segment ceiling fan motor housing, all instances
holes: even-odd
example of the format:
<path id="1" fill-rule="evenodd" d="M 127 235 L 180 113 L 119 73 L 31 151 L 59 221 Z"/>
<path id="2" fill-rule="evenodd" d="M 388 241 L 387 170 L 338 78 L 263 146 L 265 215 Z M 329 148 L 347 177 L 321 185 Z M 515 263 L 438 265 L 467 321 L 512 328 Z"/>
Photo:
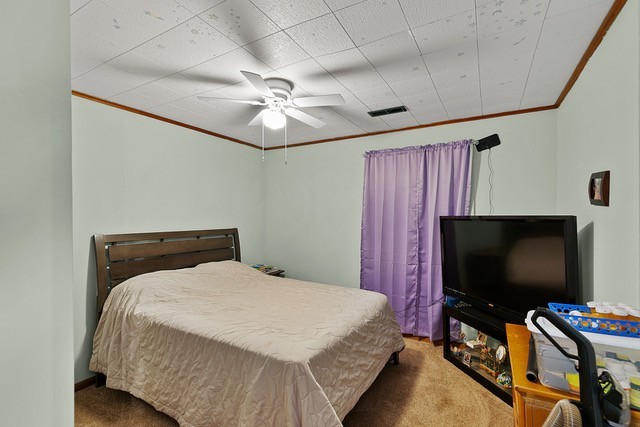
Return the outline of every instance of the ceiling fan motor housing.
<path id="1" fill-rule="evenodd" d="M 291 92 L 293 88 L 293 84 L 287 80 L 276 78 L 269 78 L 264 80 L 265 81 L 274 94 L 279 98 L 285 100 L 289 100 L 291 97 Z"/>

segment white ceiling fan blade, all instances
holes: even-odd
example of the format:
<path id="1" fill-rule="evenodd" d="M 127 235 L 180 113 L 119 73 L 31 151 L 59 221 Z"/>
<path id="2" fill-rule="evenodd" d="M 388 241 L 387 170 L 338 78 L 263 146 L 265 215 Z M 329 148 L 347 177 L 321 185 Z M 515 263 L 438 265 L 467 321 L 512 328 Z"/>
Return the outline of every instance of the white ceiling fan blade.
<path id="1" fill-rule="evenodd" d="M 260 125 L 262 122 L 263 116 L 266 110 L 263 110 L 259 112 L 248 124 L 250 126 Z"/>
<path id="2" fill-rule="evenodd" d="M 285 109 L 285 114 L 301 122 L 313 127 L 317 129 L 322 127 L 326 125 L 326 123 L 308 114 L 298 110 L 291 108 Z"/>
<path id="3" fill-rule="evenodd" d="M 203 96 L 196 97 L 200 100 L 205 101 L 222 101 L 229 102 L 246 104 L 250 105 L 263 106 L 267 104 L 259 101 L 247 100 L 224 98 L 223 98 Z"/>
<path id="4" fill-rule="evenodd" d="M 257 89 L 259 93 L 267 97 L 275 97 L 275 95 L 262 77 L 258 74 L 246 71 L 240 71 L 250 83 Z"/>
<path id="5" fill-rule="evenodd" d="M 293 104 L 298 107 L 311 107 L 328 106 L 341 105 L 345 103 L 345 102 L 341 94 L 332 94 L 330 95 L 324 95 L 308 97 L 296 98 L 292 99 Z"/>

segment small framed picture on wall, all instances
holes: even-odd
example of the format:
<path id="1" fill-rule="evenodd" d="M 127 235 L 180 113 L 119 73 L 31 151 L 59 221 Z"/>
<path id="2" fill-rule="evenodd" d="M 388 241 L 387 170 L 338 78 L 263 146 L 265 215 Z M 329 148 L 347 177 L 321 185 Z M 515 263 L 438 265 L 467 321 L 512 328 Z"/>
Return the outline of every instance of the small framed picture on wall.
<path id="1" fill-rule="evenodd" d="M 602 171 L 591 174 L 588 191 L 590 203 L 593 205 L 605 206 L 609 206 L 609 189 L 610 185 L 609 181 L 610 175 L 610 171 Z"/>

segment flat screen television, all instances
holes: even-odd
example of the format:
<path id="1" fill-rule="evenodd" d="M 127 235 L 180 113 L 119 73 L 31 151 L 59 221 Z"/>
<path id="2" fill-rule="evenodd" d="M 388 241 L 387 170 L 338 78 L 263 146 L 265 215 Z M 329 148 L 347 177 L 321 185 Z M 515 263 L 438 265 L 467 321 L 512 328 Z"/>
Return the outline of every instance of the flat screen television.
<path id="1" fill-rule="evenodd" d="M 577 303 L 579 286 L 577 252 L 577 225 L 575 216 L 473 216 L 469 217 L 440 217 L 443 270 L 443 285 L 445 295 L 455 296 L 480 308 L 496 313 L 502 313 L 504 319 L 523 322 L 527 311 L 539 306 L 546 307 L 548 302 Z"/>

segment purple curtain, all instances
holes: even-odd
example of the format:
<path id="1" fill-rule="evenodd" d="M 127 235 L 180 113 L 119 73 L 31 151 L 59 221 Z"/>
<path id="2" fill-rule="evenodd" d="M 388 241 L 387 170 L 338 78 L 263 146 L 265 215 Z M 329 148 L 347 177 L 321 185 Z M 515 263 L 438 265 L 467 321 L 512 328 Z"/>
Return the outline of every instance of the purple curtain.
<path id="1" fill-rule="evenodd" d="M 365 153 L 365 166 L 361 253 L 361 288 L 385 294 L 394 310 L 403 333 L 429 337 L 433 340 L 442 339 L 442 286 L 439 217 L 449 215 L 469 215 L 469 208 L 472 140 L 465 140 L 442 144 L 373 151 Z"/>

